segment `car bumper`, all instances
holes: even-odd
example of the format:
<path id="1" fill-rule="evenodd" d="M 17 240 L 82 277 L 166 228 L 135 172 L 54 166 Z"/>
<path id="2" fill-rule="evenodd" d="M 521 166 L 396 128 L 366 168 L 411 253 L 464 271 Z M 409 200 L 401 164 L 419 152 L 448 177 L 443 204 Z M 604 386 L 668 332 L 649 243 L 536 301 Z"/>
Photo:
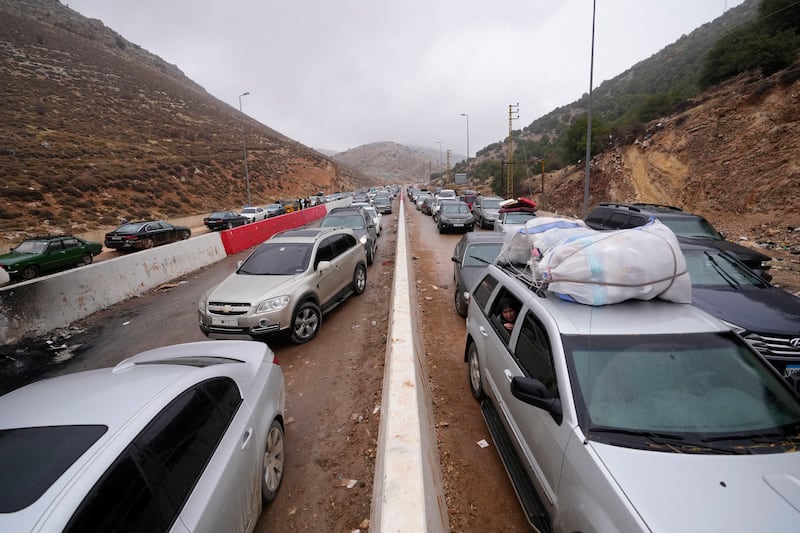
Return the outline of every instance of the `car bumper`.
<path id="1" fill-rule="evenodd" d="M 276 312 L 253 314 L 248 313 L 236 315 L 230 314 L 220 314 L 198 310 L 198 324 L 202 332 L 207 335 L 211 333 L 225 335 L 241 335 L 260 336 L 279 332 L 288 328 L 290 317 L 287 311 L 282 310 Z"/>

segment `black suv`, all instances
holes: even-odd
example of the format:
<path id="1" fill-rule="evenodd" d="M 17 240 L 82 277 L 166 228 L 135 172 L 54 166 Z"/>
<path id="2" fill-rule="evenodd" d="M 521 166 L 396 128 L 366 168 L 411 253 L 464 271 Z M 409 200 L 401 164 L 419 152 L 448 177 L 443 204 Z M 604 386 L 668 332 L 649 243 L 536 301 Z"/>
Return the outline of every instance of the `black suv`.
<path id="1" fill-rule="evenodd" d="M 329 213 L 321 220 L 320 227 L 343 227 L 352 229 L 359 241 L 365 247 L 366 253 L 367 264 L 372 266 L 377 249 L 377 228 L 372 216 L 359 207 L 341 207 L 331 209 Z"/>
<path id="2" fill-rule="evenodd" d="M 590 212 L 584 222 L 590 227 L 599 230 L 608 230 L 625 229 L 644 225 L 653 217 L 669 227 L 677 236 L 701 240 L 705 243 L 718 249 L 731 253 L 768 282 L 772 278 L 768 271 L 770 267 L 770 257 L 752 249 L 727 240 L 724 235 L 718 231 L 704 218 L 673 206 L 645 203 L 602 203 Z"/>

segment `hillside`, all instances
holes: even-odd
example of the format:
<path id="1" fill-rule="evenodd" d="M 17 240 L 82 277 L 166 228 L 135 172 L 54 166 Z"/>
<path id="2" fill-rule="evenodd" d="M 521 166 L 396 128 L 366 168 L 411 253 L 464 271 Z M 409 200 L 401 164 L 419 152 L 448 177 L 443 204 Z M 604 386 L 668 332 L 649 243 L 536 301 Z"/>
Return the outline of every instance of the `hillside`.
<path id="1" fill-rule="evenodd" d="M 61 231 L 77 232 L 117 224 L 120 218 L 166 218 L 241 207 L 247 200 L 241 127 L 245 126 L 252 204 L 270 203 L 279 197 L 295 197 L 364 186 L 353 172 L 342 170 L 329 158 L 278 133 L 208 94 L 178 69 L 121 37 L 98 21 L 85 18 L 55 0 L 0 0 L 0 86 L 4 87 L 0 117 L 0 240 L 16 241 L 24 234 Z"/>
<path id="2" fill-rule="evenodd" d="M 365 145 L 336 154 L 332 156 L 333 160 L 347 167 L 355 169 L 368 176 L 392 183 L 404 183 L 427 182 L 431 174 L 440 172 L 440 165 L 445 172 L 448 167 L 447 155 L 434 150 L 418 147 L 411 147 L 392 142 L 378 142 Z M 449 169 L 457 163 L 465 160 L 465 155 L 450 153 Z"/>

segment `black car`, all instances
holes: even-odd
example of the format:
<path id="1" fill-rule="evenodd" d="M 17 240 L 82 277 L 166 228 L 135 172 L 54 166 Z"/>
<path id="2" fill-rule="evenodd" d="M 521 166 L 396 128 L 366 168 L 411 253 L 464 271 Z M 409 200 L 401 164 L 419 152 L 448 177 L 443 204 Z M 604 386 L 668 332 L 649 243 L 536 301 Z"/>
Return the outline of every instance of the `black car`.
<path id="1" fill-rule="evenodd" d="M 372 216 L 362 209 L 358 207 L 342 207 L 333 209 L 320 221 L 320 227 L 344 227 L 352 229 L 359 240 L 365 247 L 368 265 L 372 265 L 374 261 L 374 257 L 377 250 L 377 228 Z"/>
<path id="2" fill-rule="evenodd" d="M 138 222 L 126 222 L 112 232 L 106 234 L 104 242 L 106 247 L 121 251 L 128 251 L 152 248 L 156 246 L 187 239 L 191 236 L 191 230 L 187 227 L 173 225 L 165 221 L 142 221 Z"/>
<path id="3" fill-rule="evenodd" d="M 218 211 L 211 214 L 203 220 L 204 224 L 211 230 L 231 229 L 231 228 L 247 224 L 248 220 L 246 217 L 232 211 Z"/>
<path id="4" fill-rule="evenodd" d="M 440 234 L 446 231 L 463 232 L 471 232 L 474 230 L 475 220 L 468 205 L 464 202 L 458 201 L 450 201 L 441 203 L 437 216 L 437 229 Z"/>
<path id="5" fill-rule="evenodd" d="M 462 317 L 466 317 L 470 292 L 480 278 L 484 275 L 488 265 L 494 261 L 499 254 L 504 242 L 505 234 L 497 232 L 472 232 L 464 235 L 455 246 L 452 258 L 454 265 L 453 277 L 455 284 L 454 304 L 456 312 Z"/>
<path id="6" fill-rule="evenodd" d="M 721 250 L 704 242 L 679 237 L 680 246 L 685 257 L 692 284 L 692 304 L 726 323 L 763 356 L 784 376 L 800 375 L 800 298 L 768 283 L 730 253 Z"/>
<path id="7" fill-rule="evenodd" d="M 599 230 L 608 230 L 625 229 L 645 225 L 651 218 L 656 218 L 671 229 L 679 237 L 701 240 L 710 246 L 732 253 L 760 276 L 770 282 L 771 276 L 768 272 L 771 258 L 755 250 L 727 240 L 724 235 L 715 229 L 711 223 L 701 216 L 687 212 L 677 207 L 665 205 L 645 203 L 601 203 L 590 212 L 584 221 L 589 227 Z"/>

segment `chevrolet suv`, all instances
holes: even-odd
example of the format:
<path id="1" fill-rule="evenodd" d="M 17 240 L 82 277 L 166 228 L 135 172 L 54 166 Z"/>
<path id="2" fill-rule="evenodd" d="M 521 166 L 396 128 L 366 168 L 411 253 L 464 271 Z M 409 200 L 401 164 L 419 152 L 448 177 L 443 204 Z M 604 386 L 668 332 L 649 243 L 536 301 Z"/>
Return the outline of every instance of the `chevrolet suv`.
<path id="1" fill-rule="evenodd" d="M 645 225 L 652 216 L 668 226 L 677 236 L 701 240 L 713 247 L 733 254 L 765 280 L 770 281 L 772 277 L 768 273 L 771 257 L 739 244 L 726 240 L 724 235 L 718 231 L 704 217 L 684 211 L 678 207 L 645 203 L 602 203 L 590 212 L 585 221 L 589 227 L 599 230 L 625 229 Z"/>
<path id="2" fill-rule="evenodd" d="M 242 334 L 257 338 L 280 332 L 287 332 L 294 343 L 300 344 L 312 340 L 317 334 L 322 322 L 322 316 L 353 295 L 362 295 L 366 286 L 366 258 L 364 248 L 350 229 L 340 228 L 302 228 L 281 232 L 261 244 L 243 261 L 234 273 L 204 294 L 198 302 L 199 326 L 203 334 Z"/>
<path id="3" fill-rule="evenodd" d="M 480 403 L 483 416 L 530 523 L 539 531 L 695 531 L 700 523 L 706 530 L 783 531 L 794 529 L 800 516 L 796 502 L 800 465 L 796 451 L 800 445 L 800 394 L 780 374 L 742 339 L 722 323 L 693 306 L 658 300 L 631 301 L 596 307 L 564 300 L 531 277 L 529 270 L 502 266 L 494 263 L 473 290 L 468 306 L 465 359 L 471 393 Z M 500 320 L 500 312 L 509 306 L 518 313 L 513 324 Z"/>

